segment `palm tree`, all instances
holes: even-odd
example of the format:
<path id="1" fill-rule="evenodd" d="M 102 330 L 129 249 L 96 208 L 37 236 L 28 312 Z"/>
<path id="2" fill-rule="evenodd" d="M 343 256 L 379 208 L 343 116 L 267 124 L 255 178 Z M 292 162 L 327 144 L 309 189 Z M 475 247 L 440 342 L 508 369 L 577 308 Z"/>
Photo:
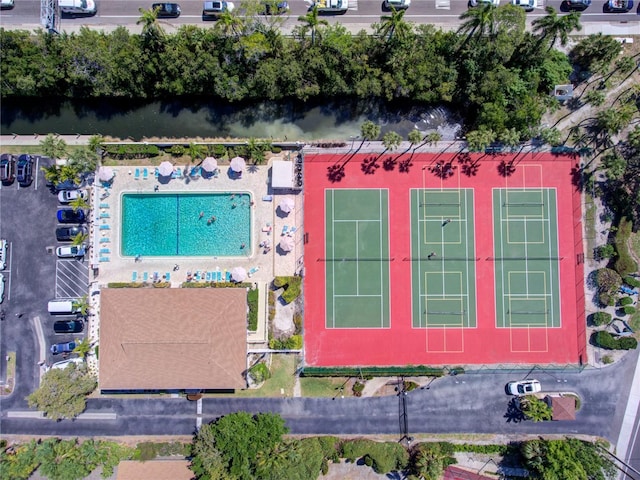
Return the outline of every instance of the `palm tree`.
<path id="1" fill-rule="evenodd" d="M 389 131 L 383 136 L 382 141 L 383 145 L 385 146 L 385 150 L 380 154 L 379 158 L 388 150 L 393 151 L 399 147 L 403 139 L 401 135 L 394 131 Z"/>
<path id="2" fill-rule="evenodd" d="M 73 209 L 74 213 L 75 212 L 80 209 L 84 209 L 88 207 L 89 205 L 87 201 L 79 195 L 78 197 L 72 200 L 69 204 Z"/>
<path id="3" fill-rule="evenodd" d="M 568 42 L 569 34 L 575 30 L 579 31 L 582 27 L 580 23 L 580 12 L 572 12 L 566 15 L 559 16 L 554 8 L 546 5 L 545 9 L 547 15 L 537 19 L 532 22 L 533 30 L 536 33 L 540 32 L 540 41 L 544 41 L 547 37 L 551 37 L 551 41 L 549 46 L 549 50 L 553 49 L 556 40 L 560 39 L 560 45 L 565 46 Z"/>
<path id="4" fill-rule="evenodd" d="M 465 42 L 472 38 L 479 38 L 487 34 L 493 36 L 496 32 L 496 8 L 491 2 L 486 2 L 481 6 L 469 9 L 459 17 L 463 22 L 460 26 L 457 32 L 467 34 Z"/>
<path id="5" fill-rule="evenodd" d="M 215 28 L 221 31 L 224 35 L 238 37 L 242 30 L 243 24 L 243 20 L 232 12 L 226 9 L 219 14 L 217 18 L 217 22 Z"/>
<path id="6" fill-rule="evenodd" d="M 54 160 L 62 158 L 66 155 L 67 151 L 67 145 L 64 139 L 58 137 L 52 134 L 48 134 L 44 139 L 40 141 L 40 146 L 44 155 Z"/>
<path id="7" fill-rule="evenodd" d="M 102 158 L 104 151 L 103 145 L 104 141 L 104 137 L 100 135 L 94 135 L 89 138 L 88 145 L 89 149 L 94 152 Z"/>
<path id="8" fill-rule="evenodd" d="M 522 411 L 527 418 L 535 422 L 538 422 L 547 420 L 551 420 L 552 414 L 551 408 L 544 401 L 539 399 L 532 395 L 526 395 L 521 401 L 521 407 Z"/>
<path id="9" fill-rule="evenodd" d="M 204 145 L 198 144 L 191 142 L 187 149 L 187 155 L 191 158 L 191 162 L 194 163 L 199 159 L 203 159 L 205 153 L 205 149 Z"/>
<path id="10" fill-rule="evenodd" d="M 406 10 L 402 9 L 398 10 L 392 7 L 391 11 L 391 15 L 385 15 L 381 17 L 381 22 L 376 29 L 376 33 L 380 35 L 389 42 L 396 36 L 401 39 L 406 37 L 412 30 L 412 26 L 403 19 Z"/>
<path id="11" fill-rule="evenodd" d="M 142 8 L 139 8 L 140 16 L 136 23 L 136 25 L 142 24 L 142 35 L 145 40 L 154 43 L 156 42 L 165 35 L 164 31 L 158 22 L 158 9 L 150 9 L 146 10 Z"/>
<path id="12" fill-rule="evenodd" d="M 78 312 L 84 317 L 86 317 L 88 313 L 90 306 L 87 295 L 85 295 L 81 298 L 73 301 L 72 304 L 74 310 Z"/>
<path id="13" fill-rule="evenodd" d="M 83 338 L 82 340 L 77 343 L 76 342 L 76 346 L 72 352 L 78 354 L 81 358 L 85 359 L 91 350 L 92 346 L 88 339 L 87 338 Z"/>
<path id="14" fill-rule="evenodd" d="M 72 240 L 72 245 L 74 246 L 78 246 L 83 245 L 87 238 L 88 238 L 88 234 L 84 233 L 79 233 L 73 237 Z"/>
<path id="15" fill-rule="evenodd" d="M 361 144 L 358 149 L 358 151 L 360 150 L 366 141 L 371 141 L 376 140 L 379 136 L 381 132 L 381 127 L 377 124 L 367 119 L 361 126 L 361 134 L 362 140 Z"/>
<path id="16" fill-rule="evenodd" d="M 60 170 L 58 166 L 54 164 L 55 165 L 45 166 L 41 167 L 41 169 L 44 173 L 47 183 L 54 185 L 61 183 L 61 174 Z"/>
<path id="17" fill-rule="evenodd" d="M 495 139 L 495 134 L 492 130 L 482 129 L 469 132 L 466 137 L 468 148 L 470 151 L 477 152 L 484 151 Z"/>
<path id="18" fill-rule="evenodd" d="M 298 21 L 305 23 L 303 27 L 303 35 L 307 30 L 311 30 L 311 44 L 315 46 L 317 30 L 320 25 L 328 25 L 327 21 L 319 18 L 318 6 L 314 5 L 312 9 L 305 15 L 298 17 Z"/>
<path id="19" fill-rule="evenodd" d="M 505 146 L 509 147 L 511 151 L 514 151 L 516 147 L 520 144 L 520 136 L 518 132 L 515 128 L 510 128 L 512 129 L 507 129 L 500 133 L 498 137 L 499 141 L 505 145 Z"/>

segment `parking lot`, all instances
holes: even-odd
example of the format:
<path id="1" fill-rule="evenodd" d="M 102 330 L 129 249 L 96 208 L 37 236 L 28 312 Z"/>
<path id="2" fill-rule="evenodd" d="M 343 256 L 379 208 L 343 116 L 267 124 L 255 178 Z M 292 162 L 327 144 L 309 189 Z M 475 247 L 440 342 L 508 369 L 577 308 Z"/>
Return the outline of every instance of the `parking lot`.
<path id="1" fill-rule="evenodd" d="M 60 205 L 55 194 L 48 188 L 41 167 L 50 164 L 50 160 L 37 157 L 34 166 L 34 181 L 27 187 L 21 187 L 16 183 L 0 186 L 0 237 L 8 241 L 8 255 L 6 268 L 3 272 L 5 279 L 5 299 L 1 306 L 5 320 L 0 323 L 0 358 L 5 358 L 9 351 L 16 351 L 17 384 L 13 394 L 2 402 L 14 405 L 25 403 L 24 397 L 38 386 L 40 367 L 38 363 L 42 354 L 49 364 L 62 359 L 60 355 L 54 357 L 49 350 L 51 343 L 67 342 L 77 338 L 82 338 L 84 334 L 54 334 L 53 323 L 59 319 L 50 315 L 47 310 L 47 301 L 56 298 L 79 298 L 88 293 L 88 265 L 86 261 L 57 259 L 55 249 L 62 244 L 56 241 L 55 230 L 57 225 L 56 212 Z M 0 365 L 0 384 L 6 380 L 6 362 L 2 361 Z M 37 332 L 42 331 L 45 352 L 41 352 L 41 343 Z"/>

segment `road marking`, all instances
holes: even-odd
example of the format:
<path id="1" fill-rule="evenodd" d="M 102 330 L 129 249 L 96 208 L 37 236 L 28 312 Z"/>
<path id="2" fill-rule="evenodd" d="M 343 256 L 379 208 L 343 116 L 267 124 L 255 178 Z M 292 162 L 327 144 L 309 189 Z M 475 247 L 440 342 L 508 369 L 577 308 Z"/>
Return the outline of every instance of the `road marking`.
<path id="1" fill-rule="evenodd" d="M 41 419 L 45 418 L 43 412 L 35 411 L 21 411 L 11 410 L 7 412 L 7 418 L 41 418 Z"/>

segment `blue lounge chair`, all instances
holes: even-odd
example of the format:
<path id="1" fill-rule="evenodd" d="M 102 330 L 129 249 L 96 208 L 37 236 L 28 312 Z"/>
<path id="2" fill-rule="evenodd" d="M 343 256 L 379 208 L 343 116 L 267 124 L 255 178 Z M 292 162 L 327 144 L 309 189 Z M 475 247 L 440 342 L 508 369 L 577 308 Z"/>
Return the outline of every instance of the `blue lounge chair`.
<path id="1" fill-rule="evenodd" d="M 132 282 L 136 282 L 138 277 L 137 272 L 138 271 L 134 271 L 133 273 L 132 271 Z"/>
<path id="2" fill-rule="evenodd" d="M 230 282 L 231 280 L 231 273 L 230 271 L 226 271 L 225 274 L 225 280 L 226 282 Z"/>
<path id="3" fill-rule="evenodd" d="M 286 235 L 288 233 L 289 229 L 290 228 L 286 225 L 284 225 L 282 231 L 281 235 Z"/>
<path id="4" fill-rule="evenodd" d="M 167 272 L 165 275 L 165 280 L 166 282 L 170 282 L 171 278 L 170 272 Z"/>
<path id="5" fill-rule="evenodd" d="M 182 173 L 181 168 L 176 168 L 172 174 L 171 177 L 175 179 L 176 178 L 182 178 Z"/>
<path id="6" fill-rule="evenodd" d="M 109 208 L 109 204 L 107 203 L 100 203 L 100 204 L 99 208 L 103 209 L 107 209 Z"/>
<path id="7" fill-rule="evenodd" d="M 223 278 L 222 272 L 221 271 L 217 271 L 216 274 L 217 275 L 216 280 L 218 282 L 222 282 Z"/>
<path id="8" fill-rule="evenodd" d="M 108 225 L 100 225 L 99 229 L 102 230 L 110 230 L 110 226 Z"/>
<path id="9" fill-rule="evenodd" d="M 144 271 L 146 272 L 143 272 L 143 282 L 147 282 L 149 277 L 148 276 L 148 272 Z"/>
<path id="10" fill-rule="evenodd" d="M 100 250 L 100 254 L 110 254 L 110 249 L 108 248 L 101 248 Z"/>
<path id="11" fill-rule="evenodd" d="M 248 277 L 250 277 L 251 278 L 254 274 L 258 272 L 260 268 L 259 266 L 255 266 L 257 267 L 252 267 L 248 272 Z"/>
<path id="12" fill-rule="evenodd" d="M 101 239 L 100 237 L 100 243 L 110 243 L 110 239 L 106 237 L 102 237 Z"/>
<path id="13" fill-rule="evenodd" d="M 110 261 L 109 257 L 100 257 L 99 260 L 100 262 L 105 263 Z"/>
<path id="14" fill-rule="evenodd" d="M 110 214 L 107 212 L 103 212 L 100 214 L 100 218 L 110 218 Z"/>
<path id="15" fill-rule="evenodd" d="M 288 233 L 288 235 L 292 235 L 296 232 L 298 228 L 294 226 L 292 227 L 291 227 Z"/>
<path id="16" fill-rule="evenodd" d="M 143 170 L 143 180 L 147 180 L 148 178 L 148 170 L 149 169 L 145 168 Z"/>
<path id="17" fill-rule="evenodd" d="M 159 171 L 157 167 L 156 167 L 154 171 L 154 175 L 156 179 L 159 177 Z"/>
<path id="18" fill-rule="evenodd" d="M 207 271 L 205 276 L 205 280 L 207 281 L 211 281 L 211 272 Z"/>
<path id="19" fill-rule="evenodd" d="M 135 180 L 139 180 L 140 178 L 140 172 L 139 168 L 136 168 L 134 174 L 134 176 Z"/>

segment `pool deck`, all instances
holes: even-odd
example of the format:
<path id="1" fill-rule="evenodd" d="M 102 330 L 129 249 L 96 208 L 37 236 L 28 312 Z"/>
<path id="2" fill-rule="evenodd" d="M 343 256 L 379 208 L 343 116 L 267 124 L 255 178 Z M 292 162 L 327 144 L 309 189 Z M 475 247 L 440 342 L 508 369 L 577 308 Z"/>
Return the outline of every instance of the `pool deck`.
<path id="1" fill-rule="evenodd" d="M 142 281 L 145 271 L 151 283 L 156 272 L 161 280 L 163 275 L 170 274 L 171 287 L 177 287 L 187 280 L 187 272 L 194 274 L 198 272 L 229 271 L 235 267 L 242 267 L 248 271 L 258 269 L 247 281 L 270 282 L 275 276 L 296 274 L 302 264 L 302 195 L 289 192 L 283 195 L 274 193 L 269 186 L 270 165 L 253 167 L 244 173 L 240 179 L 229 178 L 227 166 L 222 166 L 218 178 L 178 178 L 158 181 L 154 176 L 154 166 L 147 167 L 149 174 L 145 181 L 141 172 L 139 180 L 135 178 L 133 167 L 112 167 L 116 173 L 110 188 L 94 187 L 91 236 L 92 241 L 91 262 L 94 273 L 93 280 L 102 285 L 112 282 L 131 282 L 133 273 L 137 272 L 137 281 Z M 121 213 L 121 193 L 153 193 L 157 185 L 158 193 L 177 192 L 248 192 L 252 199 L 252 239 L 241 255 L 233 257 L 214 257 L 210 256 L 196 257 L 142 257 L 138 260 L 134 257 L 120 255 L 121 226 L 119 220 Z M 284 226 L 296 227 L 293 250 L 285 254 L 278 246 Z M 283 197 L 290 197 L 295 203 L 294 211 L 283 217 L 278 206 Z M 269 241 L 271 248 L 267 251 L 259 246 L 264 241 Z M 267 196 L 271 196 L 271 201 L 262 200 Z"/>

